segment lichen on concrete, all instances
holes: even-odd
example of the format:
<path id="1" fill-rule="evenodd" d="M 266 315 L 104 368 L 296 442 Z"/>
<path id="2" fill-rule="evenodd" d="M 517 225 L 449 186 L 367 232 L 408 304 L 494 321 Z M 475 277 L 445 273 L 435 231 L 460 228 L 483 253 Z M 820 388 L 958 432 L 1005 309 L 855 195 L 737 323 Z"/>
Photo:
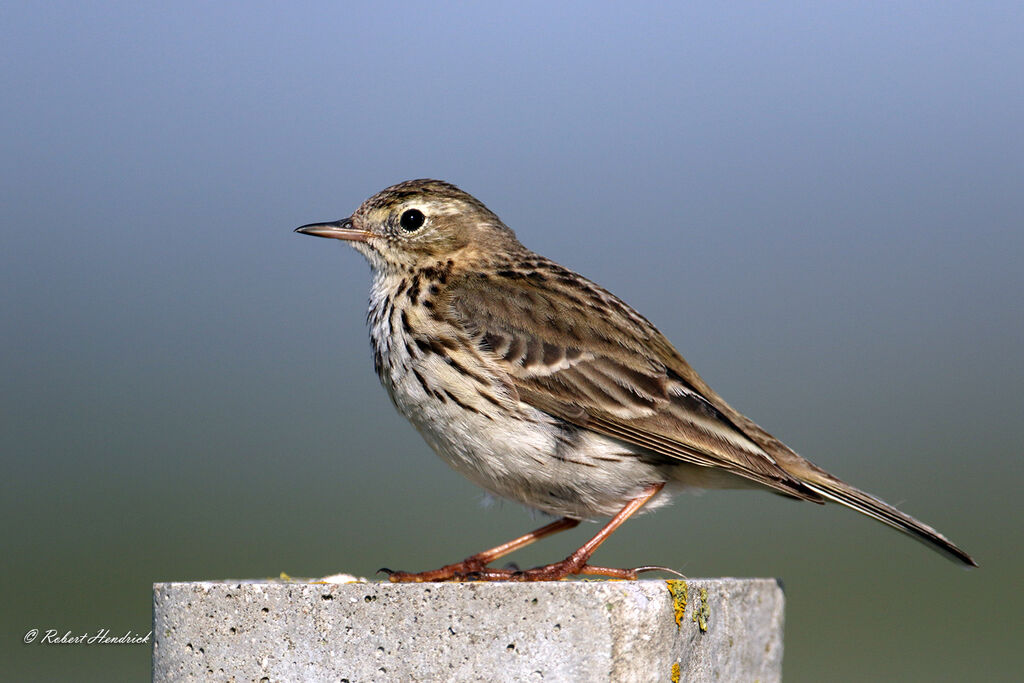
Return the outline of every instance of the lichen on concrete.
<path id="1" fill-rule="evenodd" d="M 688 600 L 688 587 L 685 580 L 670 579 L 666 581 L 668 589 L 673 601 L 674 616 L 677 628 L 681 627 L 684 618 Z"/>
<path id="2" fill-rule="evenodd" d="M 700 590 L 700 603 L 699 610 L 695 605 L 692 617 L 693 622 L 697 623 L 701 632 L 707 632 L 708 628 L 708 619 L 710 616 L 710 611 L 708 601 L 708 593 L 706 588 L 702 587 Z"/>

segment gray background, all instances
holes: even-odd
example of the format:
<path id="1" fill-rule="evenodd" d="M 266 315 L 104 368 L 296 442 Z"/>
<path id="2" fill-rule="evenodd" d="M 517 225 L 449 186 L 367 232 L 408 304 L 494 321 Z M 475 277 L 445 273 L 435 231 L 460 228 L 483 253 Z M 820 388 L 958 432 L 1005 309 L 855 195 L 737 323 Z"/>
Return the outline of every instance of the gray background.
<path id="1" fill-rule="evenodd" d="M 725 398 L 817 463 L 928 521 L 975 554 L 983 568 L 969 573 L 853 512 L 741 491 L 682 497 L 673 507 L 628 523 L 596 556 L 604 565 L 664 564 L 696 576 L 780 576 L 788 595 L 785 671 L 789 680 L 990 680 L 1019 673 L 1021 532 L 1021 459 L 1024 215 L 1024 14 L 1019 3 L 713 3 L 684 10 L 645 5 L 523 3 L 481 6 L 451 4 L 9 3 L 0 10 L 0 344 L 3 549 L 0 657 L 12 679 L 146 677 L 149 648 L 22 645 L 27 629 L 147 631 L 153 581 L 352 572 L 369 576 L 380 566 L 427 569 L 507 539 L 541 522 L 511 503 L 481 510 L 479 491 L 443 466 L 392 408 L 374 376 L 363 322 L 369 269 L 344 245 L 291 234 L 297 224 L 346 216 L 369 194 L 402 179 L 429 176 L 452 180 L 487 203 L 531 246 L 609 287 L 654 321 Z M 516 556 L 523 566 L 560 558 L 597 528 L 590 524 Z"/>

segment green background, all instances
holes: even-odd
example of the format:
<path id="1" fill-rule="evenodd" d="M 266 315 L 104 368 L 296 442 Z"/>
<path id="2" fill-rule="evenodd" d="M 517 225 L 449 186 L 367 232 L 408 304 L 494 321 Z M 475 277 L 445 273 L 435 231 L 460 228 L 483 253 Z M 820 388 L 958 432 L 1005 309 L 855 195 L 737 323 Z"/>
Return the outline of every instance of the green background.
<path id="1" fill-rule="evenodd" d="M 778 576 L 786 582 L 786 680 L 997 680 L 1019 676 L 1021 541 L 1024 199 L 1024 14 L 1019 3 L 714 3 L 677 10 L 651 5 L 520 3 L 493 7 L 450 4 L 94 3 L 7 3 L 0 17 L 0 327 L 1 661 L 10 680 L 146 679 L 149 648 L 23 645 L 28 629 L 149 631 L 153 581 L 350 573 L 371 576 L 378 567 L 428 569 L 507 539 L 543 522 L 512 503 L 481 509 L 479 491 L 443 465 L 392 408 L 376 381 L 363 323 L 369 269 L 344 245 L 292 235 L 295 225 L 346 216 L 369 194 L 402 179 L 430 176 L 454 181 L 495 209 L 528 245 L 614 290 L 658 325 L 725 398 L 815 462 L 934 525 L 975 555 L 982 569 L 968 572 L 854 512 L 741 491 L 679 497 L 672 507 L 629 522 L 595 556 L 606 565 L 666 564 L 693 576 Z M 589 524 L 514 556 L 522 566 L 561 558 L 597 528 Z"/>

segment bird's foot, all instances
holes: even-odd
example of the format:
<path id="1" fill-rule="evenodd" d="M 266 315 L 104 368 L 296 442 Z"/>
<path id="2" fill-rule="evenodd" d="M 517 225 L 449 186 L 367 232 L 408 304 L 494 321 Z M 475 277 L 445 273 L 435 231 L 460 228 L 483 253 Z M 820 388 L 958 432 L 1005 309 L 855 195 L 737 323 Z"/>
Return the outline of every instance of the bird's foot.
<path id="1" fill-rule="evenodd" d="M 572 575 L 591 575 L 604 576 L 622 580 L 636 580 L 639 573 L 651 571 L 663 571 L 683 576 L 677 572 L 666 567 L 646 566 L 629 569 L 603 567 L 588 564 L 579 559 L 571 557 L 556 563 L 524 570 L 513 568 L 500 569 L 487 567 L 478 559 L 471 557 L 463 561 L 433 570 L 416 573 L 389 570 L 385 568 L 379 571 L 387 574 L 390 581 L 395 583 L 426 582 L 513 581 L 523 582 L 544 581 L 558 581 Z"/>
<path id="2" fill-rule="evenodd" d="M 480 578 L 495 572 L 510 572 L 513 570 L 496 570 L 488 568 L 484 562 L 474 556 L 457 563 L 447 565 L 438 569 L 415 573 L 402 571 L 396 571 L 386 568 L 382 568 L 377 572 L 387 574 L 389 581 L 396 583 L 427 582 L 438 582 L 447 581 L 460 582 L 482 580 L 501 580 L 497 579 Z"/>
<path id="3" fill-rule="evenodd" d="M 518 572 L 511 579 L 518 581 L 556 581 L 564 579 L 572 575 L 597 575 L 626 580 L 636 580 L 636 573 L 635 569 L 625 569 L 594 566 L 581 561 L 576 561 L 571 557 L 555 563 Z"/>

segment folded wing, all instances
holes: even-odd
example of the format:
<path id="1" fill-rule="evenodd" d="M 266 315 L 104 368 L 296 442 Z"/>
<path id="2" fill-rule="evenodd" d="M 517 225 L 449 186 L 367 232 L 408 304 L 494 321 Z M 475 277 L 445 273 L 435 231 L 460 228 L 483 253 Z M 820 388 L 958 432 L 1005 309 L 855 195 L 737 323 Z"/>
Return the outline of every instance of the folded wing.
<path id="1" fill-rule="evenodd" d="M 680 356 L 649 322 L 610 293 L 589 282 L 558 276 L 564 270 L 550 263 L 548 269 L 538 268 L 525 276 L 520 269 L 505 271 L 509 276 L 472 273 L 451 285 L 440 310 L 467 333 L 506 376 L 505 381 L 514 386 L 521 400 L 566 421 L 694 465 L 720 468 L 760 483 L 788 496 L 821 502 L 821 496 L 781 467 L 769 451 L 743 430 L 743 426 L 701 391 L 686 375 L 693 372 L 686 364 L 682 374 L 671 366 Z"/>

